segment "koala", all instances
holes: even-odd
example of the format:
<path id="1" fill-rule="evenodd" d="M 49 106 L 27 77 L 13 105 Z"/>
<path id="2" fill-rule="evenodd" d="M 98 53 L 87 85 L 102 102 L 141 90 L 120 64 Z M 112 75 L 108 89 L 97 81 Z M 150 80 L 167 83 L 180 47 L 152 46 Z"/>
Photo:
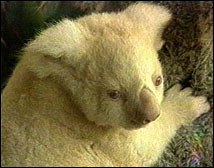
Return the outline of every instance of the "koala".
<path id="1" fill-rule="evenodd" d="M 93 14 L 74 20 L 65 19 L 43 31 L 33 40 L 26 45 L 21 54 L 20 59 L 1 96 L 2 123 L 1 146 L 1 166 L 30 166 L 43 166 L 90 167 L 103 167 L 107 166 L 118 167 L 151 166 L 155 163 L 172 137 L 176 134 L 176 130 L 182 125 L 186 125 L 190 123 L 202 114 L 208 111 L 210 107 L 205 97 L 201 96 L 193 97 L 191 88 L 182 88 L 179 83 L 164 93 L 164 84 L 161 64 L 158 58 L 158 52 L 164 43 L 161 37 L 164 29 L 170 21 L 171 15 L 168 9 L 148 3 L 137 3 L 120 12 Z"/>

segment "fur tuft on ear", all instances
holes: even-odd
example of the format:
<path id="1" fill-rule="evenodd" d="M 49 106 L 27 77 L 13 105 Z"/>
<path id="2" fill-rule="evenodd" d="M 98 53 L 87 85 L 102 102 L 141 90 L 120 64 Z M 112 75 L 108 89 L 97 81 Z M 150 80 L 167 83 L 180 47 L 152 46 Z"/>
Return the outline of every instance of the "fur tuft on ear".
<path id="1" fill-rule="evenodd" d="M 135 23 L 140 24 L 142 23 L 144 29 L 146 29 L 150 34 L 150 36 L 153 42 L 154 46 L 157 50 L 161 49 L 161 48 L 164 43 L 162 39 L 161 38 L 164 28 L 166 27 L 171 18 L 171 15 L 168 10 L 161 6 L 154 5 L 150 3 L 136 3 L 136 4 L 129 6 L 124 12 L 127 16 L 128 17 L 132 19 Z"/>
<path id="2" fill-rule="evenodd" d="M 60 58 L 61 56 L 65 56 L 69 57 L 74 55 L 77 57 L 81 51 L 85 51 L 84 48 L 83 44 L 84 36 L 85 33 L 79 24 L 75 22 L 71 21 L 67 19 L 63 19 L 59 24 L 53 26 L 42 32 L 41 33 L 35 40 L 28 44 L 28 47 L 24 50 L 29 51 L 34 51 L 34 53 L 51 56 L 55 58 Z"/>
<path id="3" fill-rule="evenodd" d="M 63 68 L 61 68 L 61 64 L 67 63 L 65 64 L 74 69 L 76 67 L 80 67 L 79 65 L 81 61 L 82 57 L 87 51 L 87 43 L 85 42 L 86 38 L 85 38 L 89 33 L 79 24 L 74 21 L 69 20 L 65 19 L 57 24 L 40 33 L 33 41 L 29 42 L 24 51 L 23 57 L 27 60 L 28 64 L 27 66 L 41 78 L 46 77 L 53 73 L 52 71 L 54 70 L 58 73 L 63 71 Z"/>

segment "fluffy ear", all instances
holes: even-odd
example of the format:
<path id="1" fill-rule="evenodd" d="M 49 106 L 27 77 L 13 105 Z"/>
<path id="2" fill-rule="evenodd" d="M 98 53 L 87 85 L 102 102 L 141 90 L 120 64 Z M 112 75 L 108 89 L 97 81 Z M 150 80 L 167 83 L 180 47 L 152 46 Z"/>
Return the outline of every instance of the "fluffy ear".
<path id="1" fill-rule="evenodd" d="M 171 15 L 168 10 L 163 7 L 149 3 L 138 3 L 128 7 L 125 11 L 124 9 L 124 13 L 135 22 L 139 24 L 150 33 L 150 36 L 153 42 L 154 46 L 157 50 L 161 49 L 161 48 L 164 43 L 161 37 L 164 29 L 171 18 Z"/>
<path id="2" fill-rule="evenodd" d="M 80 52 L 81 48 L 84 52 L 84 45 L 83 47 L 84 38 L 84 34 L 86 33 L 82 27 L 77 23 L 73 21 L 66 19 L 64 19 L 64 20 L 42 32 L 37 36 L 35 40 L 28 44 L 26 50 L 31 51 L 33 51 L 39 54 L 41 54 L 51 56 L 54 58 L 66 57 L 70 57 L 75 55 L 77 57 L 81 51 Z"/>
<path id="3" fill-rule="evenodd" d="M 81 65 L 78 63 L 81 62 L 82 56 L 85 54 L 87 45 L 85 35 L 88 34 L 81 25 L 73 21 L 67 20 L 69 19 L 64 19 L 63 21 L 51 27 L 46 30 L 41 32 L 34 40 L 29 43 L 24 50 L 24 54 L 23 56 L 28 64 L 28 66 L 32 70 L 37 73 L 39 77 L 44 77 L 49 75 L 54 71 L 62 72 L 62 64 L 65 64 L 70 67 L 74 69 L 78 67 L 80 71 Z"/>

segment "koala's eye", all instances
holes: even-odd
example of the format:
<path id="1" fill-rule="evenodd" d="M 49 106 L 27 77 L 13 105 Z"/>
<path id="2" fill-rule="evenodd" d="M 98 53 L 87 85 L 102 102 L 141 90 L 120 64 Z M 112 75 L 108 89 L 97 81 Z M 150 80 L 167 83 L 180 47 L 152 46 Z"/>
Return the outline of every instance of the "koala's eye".
<path id="1" fill-rule="evenodd" d="M 159 86 L 162 82 L 162 78 L 163 77 L 159 76 L 155 79 L 154 84 L 155 86 Z"/>
<path id="2" fill-rule="evenodd" d="M 112 91 L 108 91 L 108 95 L 113 99 L 117 99 L 120 98 L 121 95 L 119 91 L 115 90 L 110 90 Z"/>

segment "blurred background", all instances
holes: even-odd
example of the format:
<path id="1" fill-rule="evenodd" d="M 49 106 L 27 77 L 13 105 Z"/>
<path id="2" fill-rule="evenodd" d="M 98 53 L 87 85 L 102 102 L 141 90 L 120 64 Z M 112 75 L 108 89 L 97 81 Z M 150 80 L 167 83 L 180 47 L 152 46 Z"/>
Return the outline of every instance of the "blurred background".
<path id="1" fill-rule="evenodd" d="M 166 42 L 159 54 L 163 67 L 165 82 L 165 89 L 167 89 L 176 83 L 182 83 L 185 88 L 189 86 L 195 89 L 194 94 L 207 96 L 212 108 L 213 106 L 213 1 L 152 1 L 149 3 L 155 3 L 166 7 L 171 11 L 173 18 L 163 35 L 163 37 Z M 63 18 L 75 19 L 79 17 L 93 13 L 108 12 L 116 12 L 124 9 L 136 1 L 1 1 L 1 90 L 4 88 L 18 60 L 19 54 L 21 50 L 28 41 L 34 38 L 36 34 L 59 21 Z M 203 115 L 199 118 L 191 125 L 187 127 L 182 127 L 178 132 L 176 136 L 169 145 L 159 160 L 154 166 L 171 167 L 213 167 L 213 108 L 210 112 Z"/>

